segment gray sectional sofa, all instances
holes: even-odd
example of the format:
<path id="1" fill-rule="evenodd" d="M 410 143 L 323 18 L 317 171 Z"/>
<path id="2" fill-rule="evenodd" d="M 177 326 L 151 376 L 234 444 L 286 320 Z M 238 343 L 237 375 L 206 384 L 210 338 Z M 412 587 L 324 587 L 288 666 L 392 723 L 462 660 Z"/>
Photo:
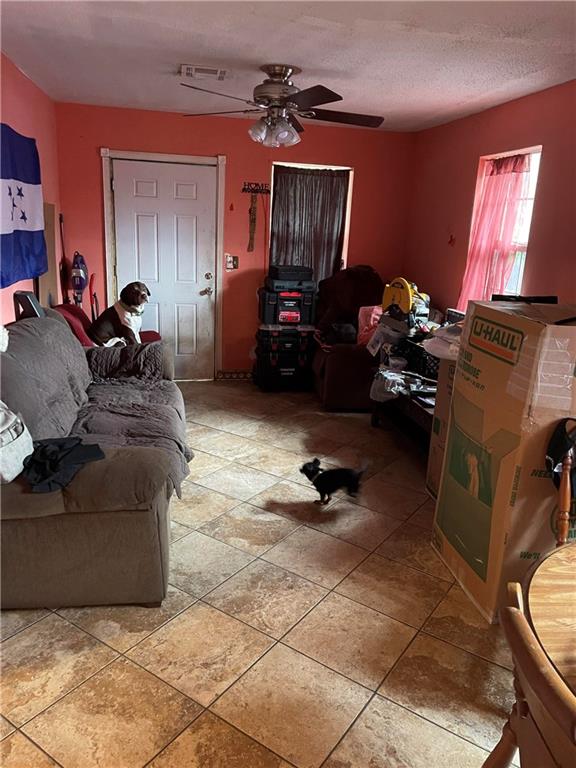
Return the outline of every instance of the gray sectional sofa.
<path id="1" fill-rule="evenodd" d="M 186 446 L 184 403 L 180 390 L 172 380 L 162 342 L 119 349 L 84 349 L 61 318 L 50 312 L 50 317 L 21 320 L 9 326 L 9 346 L 0 359 L 2 399 L 15 412 L 20 413 L 34 440 L 78 434 L 85 443 L 97 443 L 104 451 L 105 459 L 85 465 L 64 490 L 48 493 L 33 493 L 22 476 L 1 488 L 1 605 L 2 609 L 113 604 L 159 604 L 167 593 L 170 496 L 187 474 L 191 454 Z"/>

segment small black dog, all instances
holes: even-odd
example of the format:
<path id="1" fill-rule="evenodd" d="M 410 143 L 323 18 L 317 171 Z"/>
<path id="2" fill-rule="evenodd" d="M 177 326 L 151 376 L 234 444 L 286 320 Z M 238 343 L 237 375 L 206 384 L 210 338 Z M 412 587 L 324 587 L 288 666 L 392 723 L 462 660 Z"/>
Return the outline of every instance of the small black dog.
<path id="1" fill-rule="evenodd" d="M 132 282 L 123 288 L 120 294 L 120 300 L 103 312 L 92 324 L 87 332 L 89 337 L 99 346 L 113 346 L 121 344 L 139 344 L 141 341 L 139 332 L 142 324 L 142 314 L 150 293 L 146 285 L 141 282 Z"/>
<path id="2" fill-rule="evenodd" d="M 316 501 L 317 504 L 328 504 L 331 500 L 331 495 L 341 488 L 346 488 L 349 495 L 353 497 L 358 493 L 361 479 L 364 473 L 364 469 L 358 471 L 347 468 L 324 470 L 320 468 L 320 460 L 316 457 L 313 461 L 305 463 L 300 470 L 312 483 L 316 488 L 320 495 L 320 500 Z"/>

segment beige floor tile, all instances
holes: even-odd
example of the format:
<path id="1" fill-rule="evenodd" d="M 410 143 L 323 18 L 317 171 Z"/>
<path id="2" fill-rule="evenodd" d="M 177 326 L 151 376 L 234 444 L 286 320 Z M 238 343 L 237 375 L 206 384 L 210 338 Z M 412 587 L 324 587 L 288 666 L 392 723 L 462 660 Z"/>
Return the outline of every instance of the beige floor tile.
<path id="1" fill-rule="evenodd" d="M 189 606 L 194 602 L 195 598 L 170 585 L 166 596 L 160 608 L 151 608 L 140 606 L 106 606 L 60 609 L 58 613 L 119 652 L 124 652 L 146 637 L 175 615 Z"/>
<path id="2" fill-rule="evenodd" d="M 282 515 L 295 522 L 303 523 L 319 519 L 324 510 L 320 510 L 318 505 L 314 503 L 319 497 L 318 493 L 312 486 L 308 487 L 288 480 L 283 480 L 251 498 L 248 502 L 262 509 Z"/>
<path id="3" fill-rule="evenodd" d="M 376 555 L 371 555 L 336 588 L 337 592 L 383 613 L 417 628 L 422 626 L 450 587 L 450 583 Z"/>
<path id="4" fill-rule="evenodd" d="M 426 460 L 416 453 L 415 455 L 405 454 L 379 472 L 379 476 L 383 481 L 392 483 L 406 488 L 410 490 L 416 489 L 425 493 Z"/>
<path id="5" fill-rule="evenodd" d="M 195 450 L 200 448 L 199 444 L 200 439 L 211 435 L 218 434 L 218 431 L 204 425 L 201 425 L 191 421 L 186 421 L 186 433 L 188 445 L 194 450 Z"/>
<path id="6" fill-rule="evenodd" d="M 286 430 L 285 434 L 278 437 L 273 437 L 268 440 L 269 444 L 277 448 L 293 452 L 305 457 L 309 460 L 315 457 L 322 458 L 339 450 L 343 445 L 342 441 L 332 440 L 321 435 L 317 435 L 304 431 L 300 432 L 295 430 L 300 426 L 298 424 L 294 430 Z"/>
<path id="7" fill-rule="evenodd" d="M 435 500 L 429 498 L 424 504 L 413 513 L 409 519 L 409 523 L 417 525 L 432 530 L 433 526 L 435 506 Z"/>
<path id="8" fill-rule="evenodd" d="M 290 768 L 289 764 L 267 749 L 209 712 L 205 712 L 198 718 L 150 764 L 150 768 L 223 768 Z"/>
<path id="9" fill-rule="evenodd" d="M 0 639 L 3 640 L 37 621 L 50 613 L 47 609 L 33 609 L 29 610 L 8 610 L 0 612 Z"/>
<path id="10" fill-rule="evenodd" d="M 196 481 L 211 474 L 224 467 L 228 466 L 229 462 L 226 460 L 194 449 L 194 457 L 189 463 L 189 474 L 186 481 Z"/>
<path id="11" fill-rule="evenodd" d="M 337 500 L 325 508 L 321 507 L 315 518 L 306 523 L 311 527 L 347 541 L 368 550 L 372 550 L 401 525 L 401 521 L 384 513 L 374 511 L 345 500 Z"/>
<path id="12" fill-rule="evenodd" d="M 329 589 L 333 587 L 357 565 L 366 555 L 365 550 L 309 528 L 301 527 L 263 555 L 263 559 L 300 575 Z"/>
<path id="13" fill-rule="evenodd" d="M 274 439 L 278 440 L 289 431 L 285 427 L 270 423 L 268 420 L 247 419 L 242 423 L 236 424 L 228 427 L 227 432 L 233 434 L 259 442 L 270 442 Z"/>
<path id="14" fill-rule="evenodd" d="M 294 471 L 301 466 L 305 459 L 302 455 L 285 450 L 280 449 L 273 446 L 252 441 L 252 448 L 244 454 L 238 459 L 238 463 L 265 472 L 276 475 L 283 476 Z"/>
<path id="15" fill-rule="evenodd" d="M 339 467 L 351 468 L 357 470 L 364 470 L 363 480 L 367 479 L 378 472 L 397 459 L 400 455 L 397 449 L 389 451 L 388 454 L 382 453 L 374 453 L 369 450 L 363 448 L 347 445 L 332 453 L 325 455 L 325 461 Z"/>
<path id="16" fill-rule="evenodd" d="M 233 508 L 240 503 L 237 499 L 212 491 L 194 483 L 185 482 L 182 486 L 182 499 L 180 500 L 173 496 L 170 505 L 170 515 L 173 520 L 189 527 L 194 528 L 217 517 Z"/>
<path id="17" fill-rule="evenodd" d="M 229 428 L 244 424 L 251 421 L 250 417 L 246 415 L 237 413 L 232 410 L 228 410 L 216 408 L 213 408 L 209 411 L 200 413 L 194 416 L 194 421 L 199 424 L 211 427 L 220 430 L 225 431 Z M 234 408 L 238 404 L 235 402 L 229 402 L 230 408 Z"/>
<path id="18" fill-rule="evenodd" d="M 255 561 L 205 597 L 204 601 L 276 638 L 280 638 L 309 610 L 328 593 L 325 589 L 279 567 L 262 561 Z"/>
<path id="19" fill-rule="evenodd" d="M 409 522 L 401 526 L 378 547 L 376 553 L 388 558 L 411 566 L 434 576 L 453 582 L 453 576 L 437 555 L 431 544 L 431 533 L 418 526 L 414 526 Z"/>
<path id="20" fill-rule="evenodd" d="M 480 768 L 487 756 L 486 752 L 389 701 L 376 697 L 367 707 L 330 757 L 324 764 L 322 768 Z"/>
<path id="21" fill-rule="evenodd" d="M 5 718 L 0 715 L 0 740 L 2 740 L 15 730 L 15 726 L 14 726 Z"/>
<path id="22" fill-rule="evenodd" d="M 507 718 L 514 702 L 513 676 L 511 672 L 434 638 L 419 634 L 381 686 L 380 691 L 386 697 L 487 750 L 491 750 L 500 738 L 502 726 Z"/>
<path id="23" fill-rule="evenodd" d="M 25 722 L 114 659 L 117 653 L 55 614 L 51 614 L 2 643 L 3 668 L 0 683 L 2 713 L 18 726 Z"/>
<path id="24" fill-rule="evenodd" d="M 170 542 L 172 543 L 177 540 L 192 532 L 193 529 L 179 523 L 174 520 L 171 520 L 170 527 Z"/>
<path id="25" fill-rule="evenodd" d="M 285 646 L 277 645 L 218 700 L 212 707 L 217 714 L 278 754 L 302 768 L 318 768 L 369 699 L 371 692 Z"/>
<path id="26" fill-rule="evenodd" d="M 47 755 L 21 733 L 15 733 L 10 736 L 0 743 L 0 765 L 4 768 L 56 768 L 57 764 Z"/>
<path id="27" fill-rule="evenodd" d="M 261 554 L 273 546 L 298 527 L 298 523 L 292 522 L 284 517 L 263 510 L 247 503 L 243 503 L 211 522 L 207 523 L 200 528 L 200 532 L 255 555 Z"/>
<path id="28" fill-rule="evenodd" d="M 356 499 L 357 503 L 375 511 L 385 513 L 402 520 L 407 519 L 427 498 L 426 494 L 422 491 L 390 483 L 388 479 L 382 477 L 382 471 L 362 483 L 360 493 Z"/>
<path id="29" fill-rule="evenodd" d="M 202 711 L 199 705 L 126 659 L 120 658 L 36 718 L 25 727 L 25 732 L 64 766 L 80 766 L 84 768 L 140 768 L 160 750 Z"/>
<path id="30" fill-rule="evenodd" d="M 369 422 L 369 416 L 366 414 L 366 424 L 341 418 L 337 415 L 333 415 L 308 431 L 315 436 L 320 436 L 331 439 L 342 444 L 347 444 L 360 439 L 365 432 L 370 429 Z"/>
<path id="31" fill-rule="evenodd" d="M 199 532 L 194 532 L 171 545 L 170 560 L 170 583 L 194 596 L 201 597 L 224 581 L 254 559 L 253 557 Z"/>
<path id="32" fill-rule="evenodd" d="M 423 627 L 424 631 L 438 638 L 449 642 L 486 659 L 511 669 L 513 668 L 512 657 L 502 628 L 498 625 L 489 625 L 459 586 L 454 585 L 439 605 Z"/>
<path id="33" fill-rule="evenodd" d="M 416 630 L 367 607 L 358 604 L 342 596 L 331 593 L 311 611 L 283 638 L 283 642 L 372 690 L 376 689 L 415 635 Z"/>
<path id="34" fill-rule="evenodd" d="M 253 450 L 255 443 L 245 438 L 227 432 L 212 430 L 212 434 L 197 438 L 194 444 L 202 451 L 229 461 L 235 461 L 248 454 Z"/>
<path id="35" fill-rule="evenodd" d="M 142 642 L 139 646 L 128 653 L 129 657 L 168 683 L 203 705 L 208 706 L 273 644 L 273 640 L 260 632 L 209 606 L 197 603 Z"/>
<path id="36" fill-rule="evenodd" d="M 243 501 L 247 500 L 276 483 L 277 479 L 272 475 L 261 472 L 254 469 L 236 464 L 232 464 L 227 467 L 198 480 L 200 485 L 225 494 Z"/>

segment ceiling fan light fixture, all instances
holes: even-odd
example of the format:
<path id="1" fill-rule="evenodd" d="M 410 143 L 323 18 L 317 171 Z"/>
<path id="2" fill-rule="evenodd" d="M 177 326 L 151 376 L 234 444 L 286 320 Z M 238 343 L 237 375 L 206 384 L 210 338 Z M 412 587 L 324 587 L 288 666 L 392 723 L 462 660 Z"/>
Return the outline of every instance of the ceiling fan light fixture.
<path id="1" fill-rule="evenodd" d="M 301 139 L 296 130 L 287 119 L 283 118 L 266 117 L 259 120 L 247 130 L 252 140 L 265 146 L 271 148 L 277 148 L 281 146 L 291 146 L 299 143 Z"/>
<path id="2" fill-rule="evenodd" d="M 293 146 L 301 141 L 299 134 L 287 119 L 283 118 L 279 118 L 276 122 L 274 128 L 274 135 L 279 145 L 284 146 Z"/>
<path id="3" fill-rule="evenodd" d="M 260 118 L 257 122 L 252 125 L 248 130 L 251 139 L 257 143 L 264 143 L 268 132 L 268 124 L 266 118 Z"/>

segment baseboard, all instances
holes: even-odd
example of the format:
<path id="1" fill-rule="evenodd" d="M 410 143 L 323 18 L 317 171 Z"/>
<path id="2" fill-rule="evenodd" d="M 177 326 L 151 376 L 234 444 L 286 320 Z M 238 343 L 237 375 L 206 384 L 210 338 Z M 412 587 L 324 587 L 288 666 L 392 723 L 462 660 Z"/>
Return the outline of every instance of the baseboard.
<path id="1" fill-rule="evenodd" d="M 234 370 L 232 371 L 218 371 L 216 375 L 216 380 L 227 380 L 248 381 L 252 380 L 252 371 L 242 371 Z"/>

